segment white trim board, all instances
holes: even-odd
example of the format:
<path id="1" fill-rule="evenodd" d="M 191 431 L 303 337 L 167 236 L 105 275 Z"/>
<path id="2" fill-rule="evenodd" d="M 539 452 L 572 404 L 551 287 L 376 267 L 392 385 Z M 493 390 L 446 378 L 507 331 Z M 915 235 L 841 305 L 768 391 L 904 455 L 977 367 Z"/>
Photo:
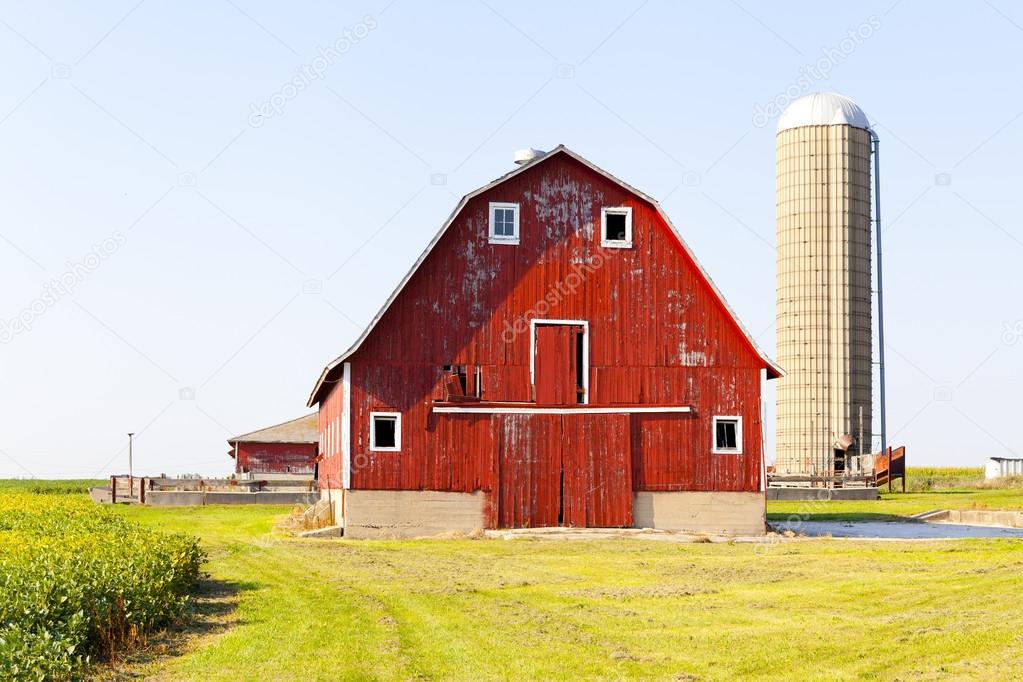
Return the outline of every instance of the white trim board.
<path id="1" fill-rule="evenodd" d="M 342 382 L 342 407 L 340 425 L 340 440 L 342 460 L 342 489 L 350 489 L 351 483 L 351 363 L 346 361 L 343 365 Z"/>
<path id="2" fill-rule="evenodd" d="M 436 413 L 504 414 L 622 414 L 645 413 L 691 413 L 691 406 L 686 406 L 645 407 L 641 406 L 625 407 L 598 407 L 576 408 L 538 407 L 506 407 L 460 406 L 433 406 L 432 411 Z"/>

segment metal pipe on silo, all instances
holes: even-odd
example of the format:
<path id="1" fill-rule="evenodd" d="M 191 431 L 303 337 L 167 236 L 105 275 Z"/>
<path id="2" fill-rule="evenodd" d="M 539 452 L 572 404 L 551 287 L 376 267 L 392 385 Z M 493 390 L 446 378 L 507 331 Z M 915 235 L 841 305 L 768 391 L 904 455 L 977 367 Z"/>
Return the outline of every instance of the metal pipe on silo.
<path id="1" fill-rule="evenodd" d="M 885 452 L 887 447 L 885 363 L 883 290 L 882 243 L 880 184 L 879 138 L 875 131 L 871 129 L 874 173 L 874 218 L 876 237 L 877 299 L 878 316 L 879 384 L 879 399 L 881 442 L 880 452 Z"/>

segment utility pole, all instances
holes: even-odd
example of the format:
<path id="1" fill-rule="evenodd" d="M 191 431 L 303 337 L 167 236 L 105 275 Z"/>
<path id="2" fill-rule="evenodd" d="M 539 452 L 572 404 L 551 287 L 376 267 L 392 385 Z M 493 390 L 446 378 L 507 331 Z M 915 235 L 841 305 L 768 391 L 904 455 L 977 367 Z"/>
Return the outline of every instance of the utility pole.
<path id="1" fill-rule="evenodd" d="M 129 438 L 129 495 L 133 495 L 133 473 L 132 469 L 133 443 L 133 432 L 128 432 L 127 434 Z"/>

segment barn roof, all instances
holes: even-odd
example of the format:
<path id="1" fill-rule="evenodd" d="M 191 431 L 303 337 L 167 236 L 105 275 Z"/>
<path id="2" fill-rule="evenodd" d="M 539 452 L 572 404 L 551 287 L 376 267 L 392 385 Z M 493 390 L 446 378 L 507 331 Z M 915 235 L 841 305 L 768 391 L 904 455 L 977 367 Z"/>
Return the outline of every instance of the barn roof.
<path id="1" fill-rule="evenodd" d="M 674 225 L 656 200 L 587 160 L 563 145 L 559 145 L 553 150 L 526 163 L 468 194 L 464 195 L 437 233 L 382 307 L 357 340 L 343 353 L 325 367 L 311 392 L 307 405 L 311 407 L 318 402 L 322 390 L 331 372 L 357 351 L 433 249 L 470 200 L 500 184 L 560 154 L 564 154 L 651 204 L 670 229 L 682 247 L 699 271 L 752 348 L 764 362 L 769 378 L 777 378 L 784 374 L 781 368 L 769 358 L 738 318 L 707 272 L 699 262 Z"/>
<path id="2" fill-rule="evenodd" d="M 318 413 L 314 412 L 310 414 L 259 430 L 233 437 L 227 440 L 231 444 L 239 442 L 274 443 L 314 443 L 318 441 Z"/>

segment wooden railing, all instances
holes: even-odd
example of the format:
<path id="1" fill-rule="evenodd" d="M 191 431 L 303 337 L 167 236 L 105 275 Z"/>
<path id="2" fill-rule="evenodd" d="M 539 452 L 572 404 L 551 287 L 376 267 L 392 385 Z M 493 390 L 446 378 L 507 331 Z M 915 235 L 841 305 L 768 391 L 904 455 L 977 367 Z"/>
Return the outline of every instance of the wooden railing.
<path id="1" fill-rule="evenodd" d="M 906 466 L 905 447 L 901 446 L 897 448 L 887 448 L 885 453 L 875 456 L 874 465 L 875 484 L 879 487 L 886 484 L 891 492 L 893 480 L 900 479 L 902 486 L 902 492 L 906 492 Z"/>

